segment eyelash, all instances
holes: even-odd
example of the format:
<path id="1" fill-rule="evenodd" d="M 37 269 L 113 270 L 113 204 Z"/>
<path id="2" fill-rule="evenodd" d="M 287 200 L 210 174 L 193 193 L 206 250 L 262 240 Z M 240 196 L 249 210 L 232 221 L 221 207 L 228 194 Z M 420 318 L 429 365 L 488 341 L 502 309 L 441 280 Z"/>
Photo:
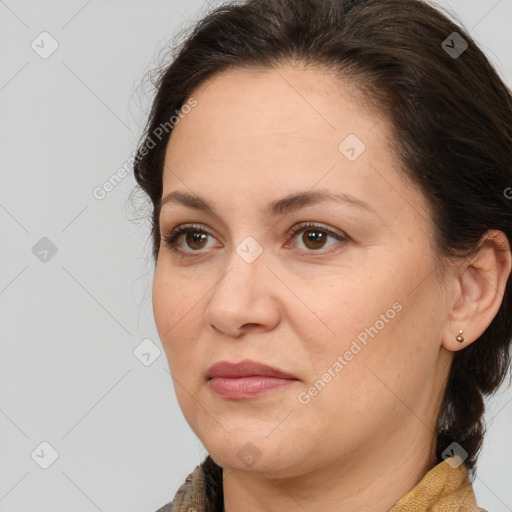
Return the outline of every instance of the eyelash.
<path id="1" fill-rule="evenodd" d="M 177 255 L 183 257 L 193 257 L 205 254 L 208 251 L 185 251 L 177 246 L 176 239 L 182 234 L 193 232 L 204 234 L 212 236 L 209 232 L 205 230 L 199 225 L 181 225 L 172 230 L 170 234 L 162 237 L 163 243 L 172 251 Z M 335 232 L 324 226 L 314 223 L 298 224 L 287 232 L 287 235 L 293 237 L 300 233 L 309 229 L 316 229 L 323 232 L 339 241 L 344 245 L 349 242 L 350 239 L 347 235 L 343 236 Z M 307 253 L 313 254 L 318 253 L 323 255 L 328 254 L 333 251 L 325 252 L 310 250 Z M 192 255 L 189 253 L 196 253 Z"/>

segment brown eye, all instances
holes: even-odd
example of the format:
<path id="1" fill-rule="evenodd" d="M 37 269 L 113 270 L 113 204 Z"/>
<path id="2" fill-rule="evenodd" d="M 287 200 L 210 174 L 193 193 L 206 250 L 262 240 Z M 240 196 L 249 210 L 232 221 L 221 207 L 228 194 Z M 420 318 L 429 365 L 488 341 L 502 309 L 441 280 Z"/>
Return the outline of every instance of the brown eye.
<path id="1" fill-rule="evenodd" d="M 193 249 L 199 250 L 204 248 L 208 235 L 202 232 L 194 231 L 190 231 L 186 233 L 185 239 L 187 246 Z"/>
<path id="2" fill-rule="evenodd" d="M 288 233 L 289 235 L 294 237 L 300 233 L 303 233 L 300 239 L 301 243 L 304 245 L 305 251 L 310 253 L 317 252 L 321 249 L 337 245 L 344 245 L 349 242 L 349 237 L 335 232 L 328 228 L 308 222 L 306 225 L 302 224 L 291 229 Z M 325 246 L 329 239 L 330 237 L 339 243 Z"/>
<path id="3" fill-rule="evenodd" d="M 204 230 L 201 226 L 181 225 L 176 228 L 167 236 L 162 236 L 162 243 L 179 256 L 188 256 L 192 257 L 207 253 L 204 249 L 208 247 L 208 237 L 214 238 L 208 231 Z M 338 245 L 346 245 L 349 241 L 349 237 L 333 231 L 329 228 L 314 224 L 309 223 L 306 225 L 302 225 L 292 228 L 287 234 L 294 237 L 300 233 L 302 233 L 300 240 L 304 247 L 304 251 L 307 253 L 319 252 L 321 255 L 327 252 L 319 250 Z M 326 245 L 331 238 L 335 242 L 330 245 Z M 184 243 L 180 242 L 183 234 Z"/>
<path id="4" fill-rule="evenodd" d="M 306 247 L 310 249 L 316 250 L 322 248 L 326 241 L 327 237 L 325 231 L 316 228 L 314 229 L 308 229 L 303 232 L 302 239 Z"/>
<path id="5" fill-rule="evenodd" d="M 192 226 L 179 226 L 172 231 L 169 236 L 162 236 L 162 242 L 173 251 L 177 253 L 190 253 L 199 252 L 207 246 L 208 238 L 211 235 L 200 227 Z M 185 247 L 180 242 L 183 234 L 184 235 Z"/>

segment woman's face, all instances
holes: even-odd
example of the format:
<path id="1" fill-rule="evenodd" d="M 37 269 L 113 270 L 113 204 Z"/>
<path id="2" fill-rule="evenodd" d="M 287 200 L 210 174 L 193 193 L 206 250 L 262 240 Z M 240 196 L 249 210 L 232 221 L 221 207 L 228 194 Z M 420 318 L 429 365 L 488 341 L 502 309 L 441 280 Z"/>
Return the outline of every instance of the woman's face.
<path id="1" fill-rule="evenodd" d="M 153 284 L 153 307 L 158 332 L 167 356 L 179 404 L 188 423 L 217 463 L 231 469 L 293 476 L 337 463 L 352 468 L 375 459 L 430 453 L 437 396 L 442 390 L 452 354 L 440 346 L 447 322 L 445 293 L 436 274 L 431 245 L 431 222 L 424 197 L 401 178 L 389 145 L 390 127 L 386 119 L 357 105 L 342 82 L 323 71 L 282 65 L 278 70 L 256 71 L 231 70 L 218 75 L 193 92 L 198 104 L 176 125 L 167 148 L 163 181 L 163 198 L 174 192 L 199 196 L 214 208 L 214 212 L 199 207 L 201 202 L 168 201 L 161 207 L 161 236 L 168 237 L 176 226 L 193 227 L 191 233 L 177 235 L 174 251 L 162 241 Z M 211 365 L 219 361 L 236 362 L 253 360 L 289 373 L 297 379 L 255 396 L 221 396 L 206 377 Z M 268 205 L 302 193 L 315 199 L 283 201 L 270 210 Z M 343 198 L 321 198 L 320 193 Z"/>

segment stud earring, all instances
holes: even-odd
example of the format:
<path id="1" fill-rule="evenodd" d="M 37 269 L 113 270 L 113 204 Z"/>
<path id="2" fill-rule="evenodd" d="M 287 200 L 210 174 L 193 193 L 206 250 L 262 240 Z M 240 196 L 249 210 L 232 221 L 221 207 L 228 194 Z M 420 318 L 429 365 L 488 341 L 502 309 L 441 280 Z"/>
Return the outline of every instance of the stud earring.
<path id="1" fill-rule="evenodd" d="M 460 343 L 463 343 L 465 341 L 463 335 L 462 337 L 463 330 L 459 330 L 459 334 L 456 336 L 456 340 Z"/>

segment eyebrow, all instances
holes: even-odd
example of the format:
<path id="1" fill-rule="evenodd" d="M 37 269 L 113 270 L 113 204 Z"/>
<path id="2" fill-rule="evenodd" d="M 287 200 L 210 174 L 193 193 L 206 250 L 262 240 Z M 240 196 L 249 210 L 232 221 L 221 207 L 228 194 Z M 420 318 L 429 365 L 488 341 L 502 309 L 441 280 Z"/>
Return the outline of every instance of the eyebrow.
<path id="1" fill-rule="evenodd" d="M 263 209 L 263 213 L 268 216 L 273 217 L 286 214 L 300 209 L 304 207 L 316 204 L 325 201 L 329 201 L 342 202 L 348 205 L 362 209 L 379 216 L 376 210 L 370 204 L 347 193 L 335 194 L 328 191 L 304 191 L 306 192 L 295 193 L 271 202 Z M 213 215 L 218 216 L 217 210 L 214 204 L 199 195 L 179 191 L 175 191 L 168 194 L 161 200 L 160 207 L 169 204 L 180 204 L 186 207 L 200 211 L 208 212 Z"/>

